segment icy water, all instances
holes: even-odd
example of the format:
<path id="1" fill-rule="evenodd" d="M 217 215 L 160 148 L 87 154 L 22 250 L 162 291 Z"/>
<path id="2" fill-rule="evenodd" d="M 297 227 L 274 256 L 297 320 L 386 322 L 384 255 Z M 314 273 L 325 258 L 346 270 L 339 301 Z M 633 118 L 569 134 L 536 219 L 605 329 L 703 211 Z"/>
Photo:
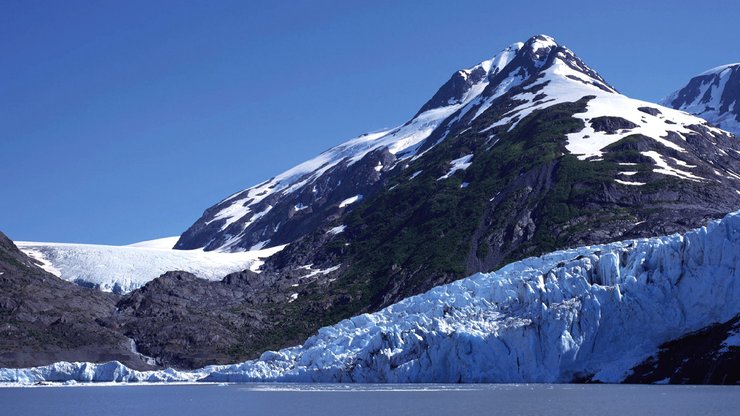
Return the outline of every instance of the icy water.
<path id="1" fill-rule="evenodd" d="M 740 387 L 688 386 L 572 385 L 337 385 L 234 384 L 225 386 L 215 385 L 154 385 L 0 388 L 0 415 L 143 415 L 172 416 L 195 415 L 317 415 L 326 416 L 371 415 L 376 416 L 431 415 L 575 415 L 580 416 L 671 415 L 740 415 Z"/>

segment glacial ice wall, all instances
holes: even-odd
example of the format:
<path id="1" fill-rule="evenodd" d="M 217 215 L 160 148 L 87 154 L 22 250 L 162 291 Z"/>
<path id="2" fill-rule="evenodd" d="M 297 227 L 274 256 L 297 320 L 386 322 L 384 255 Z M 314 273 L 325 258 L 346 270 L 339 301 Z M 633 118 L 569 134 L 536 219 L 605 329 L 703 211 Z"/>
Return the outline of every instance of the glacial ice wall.
<path id="1" fill-rule="evenodd" d="M 376 313 L 360 315 L 321 329 L 301 346 L 263 353 L 260 359 L 227 366 L 210 367 L 191 372 L 174 371 L 136 372 L 117 364 L 59 363 L 44 367 L 0 370 L 0 381 L 12 382 L 59 381 L 203 381 L 226 382 L 259 381 L 320 382 L 561 382 L 590 378 L 607 382 L 621 382 L 632 367 L 656 352 L 660 344 L 715 323 L 728 321 L 740 312 L 740 211 L 685 234 L 637 240 L 560 251 L 510 264 L 493 273 L 477 274 L 402 301 Z"/>
<path id="2" fill-rule="evenodd" d="M 713 323 L 727 321 L 740 312 L 740 212 L 685 234 L 567 250 L 510 264 L 494 273 L 479 274 L 404 300 L 377 313 L 361 315 L 322 329 L 301 346 L 263 354 L 258 360 L 230 366 L 210 374 L 206 381 L 254 381 L 258 380 L 344 382 L 567 382 L 588 376 L 606 382 L 620 382 L 632 367 L 656 351 L 660 344 Z"/>

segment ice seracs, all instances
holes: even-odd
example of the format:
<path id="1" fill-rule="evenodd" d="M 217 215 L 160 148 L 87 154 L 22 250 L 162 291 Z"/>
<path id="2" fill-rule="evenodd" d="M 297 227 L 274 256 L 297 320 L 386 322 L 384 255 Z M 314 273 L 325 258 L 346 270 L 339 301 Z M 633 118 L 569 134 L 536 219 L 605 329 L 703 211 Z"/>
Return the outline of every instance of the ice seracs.
<path id="1" fill-rule="evenodd" d="M 607 382 L 619 382 L 627 376 L 631 368 L 655 352 L 661 344 L 713 323 L 729 321 L 740 312 L 740 213 L 734 213 L 703 228 L 680 235 L 623 242 L 562 251 L 513 263 L 493 273 L 476 275 L 405 300 L 376 313 L 362 315 L 322 329 L 301 346 L 264 354 L 257 360 L 222 368 L 206 377 L 210 381 L 432 382 L 565 382 L 587 378 Z"/>
<path id="2" fill-rule="evenodd" d="M 30 383 L 41 381 L 202 381 L 225 382 L 254 381 L 345 382 L 563 382 L 588 379 L 606 382 L 623 381 L 633 367 L 658 351 L 659 345 L 710 325 L 731 320 L 740 313 L 740 211 L 685 234 L 629 241 L 565 250 L 512 263 L 492 273 L 480 273 L 402 301 L 373 314 L 363 314 L 322 329 L 299 346 L 264 353 L 259 359 L 229 366 L 213 366 L 190 372 L 175 371 L 137 372 L 117 364 L 63 363 L 27 369 L 0 369 L 0 382 Z M 725 342 L 728 346 L 738 343 L 733 333 Z"/>

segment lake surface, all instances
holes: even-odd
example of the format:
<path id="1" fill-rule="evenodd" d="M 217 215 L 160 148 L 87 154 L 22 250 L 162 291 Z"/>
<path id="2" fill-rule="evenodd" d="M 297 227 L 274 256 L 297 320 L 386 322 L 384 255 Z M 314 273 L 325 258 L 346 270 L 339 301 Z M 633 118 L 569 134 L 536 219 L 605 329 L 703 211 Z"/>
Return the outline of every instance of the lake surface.
<path id="1" fill-rule="evenodd" d="M 232 384 L 226 385 L 136 385 L 0 388 L 0 415 L 150 415 L 164 416 L 203 415 L 322 415 L 371 415 L 375 416 L 432 415 L 575 415 L 580 416 L 671 415 L 740 415 L 740 386 L 645 386 L 623 385 L 333 385 L 277 384 Z"/>

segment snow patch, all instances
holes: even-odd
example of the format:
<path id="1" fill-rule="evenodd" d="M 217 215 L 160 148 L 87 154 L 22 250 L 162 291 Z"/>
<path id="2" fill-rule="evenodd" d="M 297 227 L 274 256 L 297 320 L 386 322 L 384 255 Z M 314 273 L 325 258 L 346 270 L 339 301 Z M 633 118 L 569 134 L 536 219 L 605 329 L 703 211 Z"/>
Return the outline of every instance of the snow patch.
<path id="1" fill-rule="evenodd" d="M 320 274 L 324 275 L 328 274 L 337 270 L 341 267 L 341 265 L 337 265 L 325 269 L 311 270 L 310 265 L 308 269 L 311 272 L 306 275 L 300 277 L 300 279 L 306 279 L 314 277 Z"/>
<path id="2" fill-rule="evenodd" d="M 624 185 L 639 186 L 644 185 L 647 183 L 640 182 L 636 182 L 626 181 L 618 179 L 615 179 L 616 182 L 620 184 Z"/>
<path id="3" fill-rule="evenodd" d="M 346 227 L 346 225 L 339 225 L 328 230 L 328 233 L 331 234 L 336 235 L 341 233 L 345 231 Z"/>
<path id="4" fill-rule="evenodd" d="M 437 177 L 437 181 L 446 179 L 448 178 L 457 171 L 461 170 L 465 170 L 472 164 L 471 159 L 472 161 L 473 154 L 469 154 L 456 159 L 450 162 L 451 167 L 449 171 L 444 175 L 438 178 Z"/>
<path id="5" fill-rule="evenodd" d="M 363 195 L 358 194 L 358 195 L 353 196 L 344 200 L 339 204 L 339 208 L 343 208 L 356 202 L 362 200 L 363 196 Z"/>
<path id="6" fill-rule="evenodd" d="M 677 169 L 670 166 L 667 163 L 658 152 L 654 151 L 644 151 L 639 153 L 643 155 L 651 158 L 658 167 L 657 169 L 653 169 L 653 172 L 660 173 L 666 175 L 678 177 L 682 179 L 686 179 L 694 181 L 700 181 L 704 179 L 693 174 L 689 172 Z"/>

